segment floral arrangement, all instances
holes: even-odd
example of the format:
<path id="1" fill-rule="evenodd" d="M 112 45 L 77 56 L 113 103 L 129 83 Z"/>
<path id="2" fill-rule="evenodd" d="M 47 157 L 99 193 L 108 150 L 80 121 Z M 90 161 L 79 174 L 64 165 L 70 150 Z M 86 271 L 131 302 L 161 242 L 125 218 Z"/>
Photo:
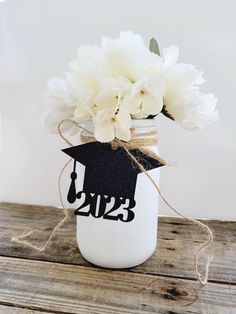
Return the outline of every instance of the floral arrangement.
<path id="1" fill-rule="evenodd" d="M 71 72 L 66 73 L 64 78 L 54 78 L 49 81 L 48 86 L 47 99 L 50 109 L 45 122 L 52 132 L 56 133 L 59 122 L 64 119 L 70 119 L 78 123 L 93 120 L 95 139 L 100 142 L 109 142 L 115 138 L 125 141 L 131 140 L 131 133 L 132 119 L 144 119 L 153 118 L 161 113 L 168 118 L 185 128 L 199 128 L 214 121 L 218 118 L 218 113 L 215 109 L 217 100 L 213 94 L 205 94 L 199 88 L 204 82 L 201 71 L 191 64 L 177 63 L 179 51 L 175 45 L 164 49 L 160 56 L 158 45 L 155 39 L 151 38 L 149 50 L 145 45 L 141 36 L 128 32 L 121 32 L 119 38 L 114 39 L 106 37 L 101 39 L 101 45 L 87 46 L 81 46 L 78 50 L 76 59 L 70 63 Z M 78 132 L 70 123 L 63 123 L 63 131 Z"/>

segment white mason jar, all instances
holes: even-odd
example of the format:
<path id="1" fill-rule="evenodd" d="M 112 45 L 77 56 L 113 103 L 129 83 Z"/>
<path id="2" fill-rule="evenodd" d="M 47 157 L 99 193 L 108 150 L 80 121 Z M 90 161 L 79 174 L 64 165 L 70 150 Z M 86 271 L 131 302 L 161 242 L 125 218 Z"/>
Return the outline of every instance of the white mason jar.
<path id="1" fill-rule="evenodd" d="M 80 252 L 85 259 L 93 264 L 103 267 L 112 268 L 126 268 L 136 266 L 144 262 L 154 253 L 157 242 L 158 211 L 159 205 L 159 195 L 152 183 L 145 173 L 139 173 L 137 179 L 135 194 L 134 198 L 136 202 L 135 208 L 131 209 L 135 212 L 135 216 L 133 220 L 127 223 L 120 221 L 108 220 L 101 218 L 95 218 L 92 216 L 76 216 L 77 220 L 77 241 Z M 156 121 L 153 119 L 145 119 L 140 120 L 133 120 L 133 126 L 137 133 L 147 132 L 156 130 Z M 77 181 L 77 191 L 82 191 L 84 173 L 85 167 L 81 164 L 77 164 L 77 171 L 78 176 Z M 147 172 L 159 184 L 160 168 L 156 168 Z M 147 147 L 158 155 L 157 145 Z M 92 124 L 88 123 L 83 126 L 92 132 Z M 80 200 L 77 200 L 76 207 L 80 206 Z"/>

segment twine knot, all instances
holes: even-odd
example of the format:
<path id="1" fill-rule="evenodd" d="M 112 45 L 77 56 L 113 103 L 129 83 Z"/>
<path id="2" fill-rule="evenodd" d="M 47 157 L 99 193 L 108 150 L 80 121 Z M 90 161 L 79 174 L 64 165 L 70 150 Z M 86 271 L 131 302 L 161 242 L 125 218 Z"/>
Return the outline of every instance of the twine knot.
<path id="1" fill-rule="evenodd" d="M 114 140 L 110 142 L 112 149 L 115 150 L 117 149 L 119 145 L 118 144 L 115 140 Z"/>

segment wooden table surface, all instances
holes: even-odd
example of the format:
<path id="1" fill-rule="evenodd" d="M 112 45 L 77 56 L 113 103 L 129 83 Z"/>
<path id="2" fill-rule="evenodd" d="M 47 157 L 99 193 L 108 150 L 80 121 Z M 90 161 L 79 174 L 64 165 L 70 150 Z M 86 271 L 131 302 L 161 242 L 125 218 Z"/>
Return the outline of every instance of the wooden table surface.
<path id="1" fill-rule="evenodd" d="M 98 314 L 119 313 L 135 314 L 142 313 L 178 314 L 185 313 L 205 313 L 209 314 L 228 313 L 236 313 L 236 222 L 208 221 L 208 224 L 215 230 L 215 241 L 212 247 L 211 253 L 214 257 L 210 268 L 209 283 L 199 291 L 197 300 L 193 304 L 188 305 L 194 298 L 195 292 L 198 287 L 193 269 L 193 253 L 204 238 L 203 231 L 182 219 L 159 217 L 158 244 L 156 252 L 147 262 L 135 268 L 124 270 L 111 270 L 95 267 L 83 259 L 77 247 L 75 237 L 75 218 L 71 212 L 71 219 L 56 234 L 45 252 L 41 253 L 11 241 L 11 237 L 23 234 L 26 231 L 30 231 L 31 226 L 36 224 L 42 227 L 48 227 L 47 232 L 35 231 L 30 240 L 35 244 L 42 245 L 47 238 L 51 228 L 62 218 L 62 211 L 56 208 L 4 203 L 0 203 L 0 313 L 8 314 L 45 313 L 94 313 Z"/>

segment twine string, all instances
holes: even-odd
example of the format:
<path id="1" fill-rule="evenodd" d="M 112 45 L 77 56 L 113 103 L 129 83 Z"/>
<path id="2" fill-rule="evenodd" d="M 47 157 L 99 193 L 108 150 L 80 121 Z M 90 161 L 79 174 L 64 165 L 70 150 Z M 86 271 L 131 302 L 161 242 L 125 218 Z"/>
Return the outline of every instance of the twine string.
<path id="1" fill-rule="evenodd" d="M 134 156 L 120 140 L 115 140 L 119 142 L 119 145 L 123 147 L 123 148 L 129 156 L 139 167 L 142 172 L 145 173 L 152 183 L 158 192 L 160 196 L 167 206 L 178 215 L 183 218 L 187 219 L 189 221 L 197 224 L 198 225 L 207 232 L 208 236 L 208 237 L 207 241 L 202 244 L 194 255 L 194 267 L 198 281 L 200 282 L 200 284 L 204 286 L 207 283 L 208 279 L 209 268 L 212 257 L 208 256 L 205 268 L 205 276 L 202 280 L 202 276 L 199 270 L 199 263 L 198 263 L 200 255 L 207 248 L 212 244 L 214 236 L 212 231 L 210 227 L 207 225 L 193 218 L 188 217 L 179 212 L 176 208 L 171 205 L 167 200 L 156 183 L 150 175 L 139 161 Z"/>
<path id="2" fill-rule="evenodd" d="M 213 237 L 213 232 L 209 226 L 198 220 L 188 217 L 184 215 L 169 203 L 161 191 L 159 187 L 144 167 L 130 151 L 134 149 L 137 149 L 147 155 L 166 164 L 159 156 L 144 146 L 149 146 L 157 143 L 156 135 L 156 131 L 149 132 L 144 132 L 140 134 L 135 134 L 135 137 L 143 137 L 131 139 L 129 142 L 125 142 L 115 139 L 110 143 L 115 150 L 118 147 L 122 147 L 131 159 L 149 179 L 159 194 L 161 198 L 169 208 L 179 216 L 186 219 L 191 222 L 196 224 L 202 228 L 207 233 L 208 237 L 206 241 L 201 244 L 194 256 L 194 268 L 198 282 L 203 286 L 207 283 L 208 280 L 209 268 L 212 257 L 208 255 L 205 266 L 205 276 L 203 277 L 199 269 L 199 259 L 202 253 L 212 244 L 214 236 Z M 32 234 L 33 230 L 39 227 L 34 227 L 31 231 L 21 236 L 13 237 L 12 241 L 23 244 L 41 252 L 45 250 L 56 232 L 69 218 L 69 214 L 68 210 L 65 206 L 63 200 L 61 188 L 61 179 L 64 171 L 71 161 L 72 157 L 63 167 L 59 174 L 58 183 L 58 188 L 61 205 L 64 213 L 64 217 L 53 229 L 46 243 L 41 248 L 28 242 L 25 239 Z M 83 143 L 87 143 L 96 141 L 92 132 L 86 129 L 76 122 L 69 119 L 63 119 L 58 125 L 58 132 L 60 136 L 68 145 L 72 147 L 75 146 L 62 134 L 61 127 L 64 122 L 69 122 L 81 129 L 81 140 Z M 84 135 L 84 132 L 91 135 Z"/>
<path id="3" fill-rule="evenodd" d="M 66 162 L 66 163 L 61 170 L 59 174 L 58 181 L 58 188 L 61 205 L 63 209 L 64 216 L 57 224 L 53 229 L 44 245 L 40 247 L 40 246 L 35 245 L 25 240 L 33 233 L 34 230 L 44 230 L 45 232 L 45 228 L 42 228 L 37 226 L 31 227 L 31 230 L 27 233 L 24 234 L 20 236 L 14 237 L 11 238 L 11 241 L 22 244 L 36 250 L 40 252 L 42 252 L 45 250 L 52 239 L 54 235 L 59 228 L 64 225 L 64 224 L 69 218 L 69 214 L 68 210 L 65 206 L 63 200 L 61 188 L 61 179 L 64 172 L 67 167 L 71 162 L 72 158 L 70 160 Z"/>

